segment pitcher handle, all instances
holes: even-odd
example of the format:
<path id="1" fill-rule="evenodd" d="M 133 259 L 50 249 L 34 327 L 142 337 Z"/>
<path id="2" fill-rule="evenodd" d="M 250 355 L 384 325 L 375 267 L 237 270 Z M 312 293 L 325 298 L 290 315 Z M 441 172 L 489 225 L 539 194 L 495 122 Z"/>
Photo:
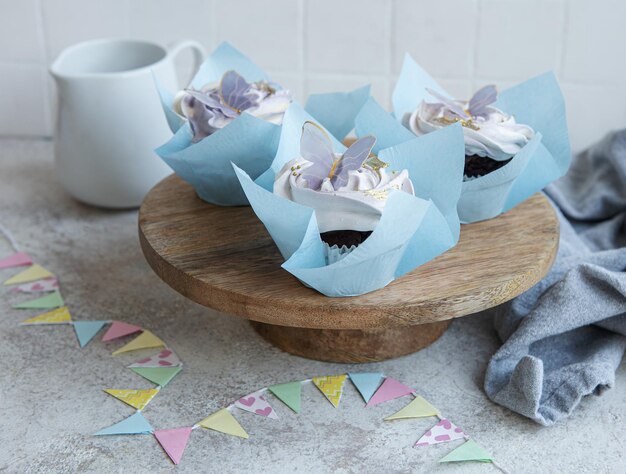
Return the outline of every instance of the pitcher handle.
<path id="1" fill-rule="evenodd" d="M 191 49 L 193 54 L 193 59 L 194 63 L 191 76 L 186 83 L 189 82 L 202 63 L 206 54 L 204 47 L 198 42 L 194 40 L 181 40 L 168 47 L 168 56 L 172 61 L 183 51 L 187 49 Z"/>

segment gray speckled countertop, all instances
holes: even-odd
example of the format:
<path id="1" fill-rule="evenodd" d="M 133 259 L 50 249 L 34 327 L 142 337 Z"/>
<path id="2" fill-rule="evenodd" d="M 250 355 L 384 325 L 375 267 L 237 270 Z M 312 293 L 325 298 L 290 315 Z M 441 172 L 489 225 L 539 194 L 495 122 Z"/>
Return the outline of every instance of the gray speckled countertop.
<path id="1" fill-rule="evenodd" d="M 626 464 L 626 364 L 622 363 L 617 375 L 617 387 L 601 396 L 584 400 L 568 421 L 547 429 L 488 401 L 482 389 L 485 366 L 499 344 L 486 313 L 456 320 L 441 339 L 421 352 L 392 361 L 356 366 L 324 363 L 302 359 L 278 351 L 256 335 L 246 321 L 211 311 L 183 298 L 158 279 L 145 262 L 138 244 L 136 211 L 106 212 L 85 206 L 69 198 L 54 181 L 52 171 L 52 145 L 48 141 L 0 140 L 0 221 L 13 232 L 25 251 L 60 277 L 65 298 L 75 319 L 119 319 L 151 329 L 171 346 L 186 363 L 183 372 L 153 400 L 143 413 L 156 429 L 190 425 L 241 396 L 270 384 L 355 370 L 380 371 L 411 385 L 493 454 L 509 472 L 624 472 Z M 383 423 L 382 418 L 407 404 L 407 397 L 366 409 L 354 388 L 348 382 L 339 410 L 332 407 L 312 385 L 303 387 L 303 411 L 297 417 L 278 401 L 273 402 L 280 419 L 275 421 L 239 411 L 236 416 L 252 437 L 244 440 L 201 429 L 194 431 L 180 466 L 174 467 L 151 436 L 90 437 L 91 433 L 131 415 L 132 409 L 102 392 L 104 388 L 149 388 L 153 385 L 124 368 L 145 352 L 112 358 L 110 352 L 119 342 L 104 344 L 96 340 L 80 350 L 71 327 L 21 327 L 16 323 L 37 312 L 12 310 L 9 305 L 25 297 L 0 291 L 0 471 L 7 472 L 349 472 L 496 472 L 494 466 L 479 464 L 437 465 L 437 460 L 459 445 L 460 441 L 413 450 L 412 445 L 434 422 L 428 418 Z M 0 255 L 7 255 L 10 247 L 2 240 Z M 13 270 L 0 270 L 0 278 L 5 279 Z"/>

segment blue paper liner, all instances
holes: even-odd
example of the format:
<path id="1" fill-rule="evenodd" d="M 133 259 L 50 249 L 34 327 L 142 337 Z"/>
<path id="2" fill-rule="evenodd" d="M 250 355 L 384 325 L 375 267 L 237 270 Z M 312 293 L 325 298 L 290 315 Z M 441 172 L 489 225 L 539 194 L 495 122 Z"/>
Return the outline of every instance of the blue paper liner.
<path id="1" fill-rule="evenodd" d="M 281 126 L 263 120 L 244 113 L 226 126 L 198 142 L 193 143 L 191 129 L 187 121 L 172 110 L 173 94 L 159 86 L 158 78 L 154 78 L 168 123 L 174 135 L 169 141 L 154 151 L 180 176 L 194 187 L 199 197 L 210 203 L 225 206 L 247 205 L 248 201 L 232 168 L 232 162 L 254 179 L 266 172 L 273 162 L 277 152 L 281 134 Z M 268 75 L 244 55 L 228 43 L 222 43 L 203 63 L 190 83 L 197 90 L 206 84 L 219 82 L 225 72 L 235 70 L 249 82 L 269 80 Z M 332 126 L 344 127 L 353 122 L 361 102 L 369 95 L 369 88 L 362 88 L 350 93 L 321 94 L 313 100 L 313 106 L 333 102 L 342 113 L 338 115 Z"/>
<path id="2" fill-rule="evenodd" d="M 486 175 L 464 182 L 458 208 L 461 223 L 469 223 L 492 218 L 514 207 L 566 173 L 571 161 L 571 157 L 563 96 L 553 73 L 547 73 L 501 92 L 494 106 L 515 117 L 517 122 L 531 126 L 536 132 L 535 137 L 503 167 Z M 400 124 L 405 114 L 413 112 L 422 100 L 437 102 L 425 89 L 433 89 L 449 97 L 450 95 L 407 54 L 393 94 L 394 116 L 379 114 L 378 118 L 373 118 L 370 113 L 362 113 L 362 117 L 357 117 L 357 131 L 380 135 L 385 144 L 389 146 L 408 140 L 415 135 Z"/>
<path id="3" fill-rule="evenodd" d="M 397 146 L 380 150 L 379 157 L 395 170 L 407 169 L 416 190 L 416 197 L 402 191 L 391 191 L 380 221 L 370 236 L 360 245 L 330 262 L 328 247 L 321 239 L 314 210 L 274 194 L 272 190 L 274 174 L 288 161 L 299 156 L 299 133 L 295 136 L 293 130 L 301 131 L 304 121 L 311 120 L 304 111 L 290 108 L 284 119 L 279 151 L 274 162 L 266 174 L 255 181 L 242 170 L 234 166 L 244 191 L 258 217 L 264 224 L 285 260 L 282 266 L 306 285 L 327 296 L 338 297 L 359 295 L 382 288 L 392 281 L 454 246 L 458 240 L 460 226 L 456 208 L 460 194 L 464 159 L 463 151 L 463 135 L 460 125 L 448 127 L 425 137 L 415 138 Z M 337 151 L 342 151 L 342 145 L 335 141 L 334 146 Z"/>

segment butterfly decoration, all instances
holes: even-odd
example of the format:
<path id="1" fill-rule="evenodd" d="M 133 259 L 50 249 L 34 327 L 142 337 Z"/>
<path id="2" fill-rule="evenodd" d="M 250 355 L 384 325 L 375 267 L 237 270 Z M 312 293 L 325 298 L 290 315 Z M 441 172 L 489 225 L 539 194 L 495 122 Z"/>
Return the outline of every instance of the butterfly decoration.
<path id="1" fill-rule="evenodd" d="M 325 179 L 329 179 L 335 191 L 348 183 L 349 171 L 358 170 L 368 158 L 376 141 L 376 137 L 370 136 L 361 137 L 357 140 L 339 157 L 335 155 L 330 138 L 322 128 L 312 122 L 306 122 L 303 126 L 300 147 L 301 156 L 312 164 L 302 171 L 302 178 L 307 181 L 309 189 L 319 190 Z"/>
<path id="2" fill-rule="evenodd" d="M 221 99 L 224 104 L 240 114 L 244 111 L 258 105 L 260 99 L 259 94 L 252 91 L 251 84 L 246 81 L 243 77 L 236 72 L 231 70 L 226 72 L 223 76 L 219 87 Z"/>
<path id="3" fill-rule="evenodd" d="M 448 112 L 460 119 L 466 119 L 488 115 L 488 107 L 497 100 L 497 88 L 493 85 L 487 85 L 477 91 L 472 97 L 467 104 L 467 109 L 464 109 L 459 102 L 446 97 L 434 90 L 426 88 L 427 92 L 441 102 Z"/>

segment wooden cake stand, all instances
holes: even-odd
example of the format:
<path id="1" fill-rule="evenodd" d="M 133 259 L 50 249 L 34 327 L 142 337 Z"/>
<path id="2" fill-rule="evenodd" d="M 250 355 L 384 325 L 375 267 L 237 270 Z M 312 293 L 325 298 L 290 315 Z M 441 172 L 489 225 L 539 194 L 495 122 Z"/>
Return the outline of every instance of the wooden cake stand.
<path id="1" fill-rule="evenodd" d="M 492 220 L 462 226 L 460 241 L 456 247 L 377 291 L 357 297 L 329 298 L 305 286 L 280 266 L 283 260 L 271 238 L 250 207 L 220 207 L 208 204 L 198 198 L 192 188 L 173 174 L 155 186 L 146 197 L 139 212 L 139 237 L 145 257 L 158 276 L 175 290 L 195 302 L 222 312 L 247 318 L 259 334 L 276 346 L 290 353 L 318 360 L 338 362 L 367 362 L 393 358 L 420 350 L 440 337 L 454 318 L 472 314 L 507 301 L 533 286 L 547 273 L 556 254 L 559 234 L 558 219 L 545 196 L 538 193 L 514 209 Z"/>

